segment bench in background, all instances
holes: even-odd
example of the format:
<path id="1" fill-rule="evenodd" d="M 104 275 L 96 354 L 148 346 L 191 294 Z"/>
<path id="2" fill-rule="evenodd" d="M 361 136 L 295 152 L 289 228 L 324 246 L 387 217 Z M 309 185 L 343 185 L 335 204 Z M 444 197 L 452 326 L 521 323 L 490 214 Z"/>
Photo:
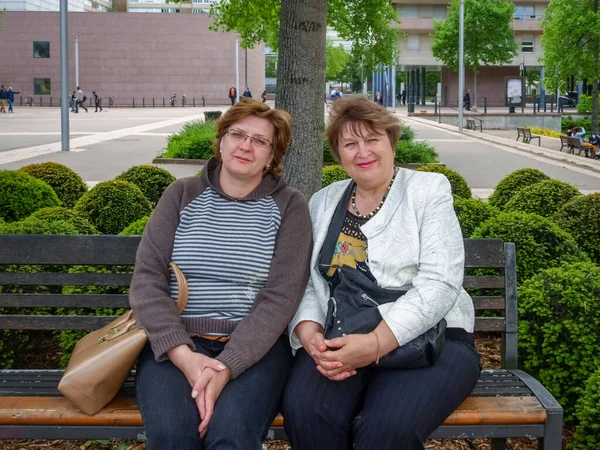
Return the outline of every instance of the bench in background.
<path id="1" fill-rule="evenodd" d="M 482 127 L 483 121 L 479 119 L 467 119 L 467 129 L 475 130 L 479 129 L 481 133 L 482 131 L 483 133 L 483 129 Z M 476 120 L 479 120 L 479 123 L 476 122 Z"/>
<path id="2" fill-rule="evenodd" d="M 516 140 L 518 141 L 520 137 L 521 139 L 522 137 L 522 142 L 526 143 L 530 143 L 532 139 L 537 139 L 538 141 L 538 146 L 542 145 L 541 144 L 541 137 L 537 135 L 533 135 L 531 134 L 531 130 L 528 128 L 524 128 L 518 127 L 517 129 L 518 135 Z"/>

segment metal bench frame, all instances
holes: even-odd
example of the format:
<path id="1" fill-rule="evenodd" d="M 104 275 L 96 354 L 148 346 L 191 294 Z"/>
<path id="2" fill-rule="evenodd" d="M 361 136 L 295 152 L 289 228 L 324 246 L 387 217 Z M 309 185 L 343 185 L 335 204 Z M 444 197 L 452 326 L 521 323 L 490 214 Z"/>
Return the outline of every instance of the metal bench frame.
<path id="1" fill-rule="evenodd" d="M 482 133 L 483 131 L 483 127 L 482 129 L 483 122 L 481 119 L 473 118 L 467 118 L 467 129 L 470 129 L 476 131 L 478 128 Z M 479 120 L 479 123 L 478 123 L 474 120 Z"/>
<path id="2" fill-rule="evenodd" d="M 494 239 L 465 239 L 465 266 L 467 270 L 486 268 L 493 269 L 502 275 L 472 275 L 468 272 L 464 279 L 464 287 L 474 289 L 499 289 L 505 291 L 503 296 L 472 296 L 476 311 L 491 309 L 505 311 L 504 317 L 476 317 L 476 331 L 500 332 L 502 336 L 502 370 L 484 370 L 471 397 L 503 398 L 518 397 L 520 403 L 526 398 L 545 410 L 545 422 L 525 424 L 518 417 L 514 422 L 482 425 L 475 422 L 464 425 L 442 425 L 429 437 L 434 438 L 492 438 L 492 450 L 504 449 L 508 437 L 538 437 L 540 450 L 561 450 L 563 409 L 547 390 L 536 380 L 524 372 L 517 369 L 517 325 L 516 256 L 514 244 Z M 140 237 L 118 236 L 0 235 L 0 285 L 63 285 L 128 286 L 132 274 L 114 273 L 24 273 L 5 272 L 2 265 L 74 265 L 133 266 Z M 27 417 L 28 411 L 16 410 L 23 397 L 34 404 L 44 398 L 60 396 L 56 388 L 62 374 L 61 370 L 1 370 L 0 378 L 0 439 L 30 438 L 43 439 L 145 439 L 143 426 L 115 425 L 118 421 L 108 420 L 104 423 L 93 422 L 82 413 L 76 422 L 47 409 L 42 412 L 52 415 L 52 424 L 43 423 L 33 424 Z M 0 308 L 21 308 L 47 306 L 58 307 L 126 307 L 129 301 L 126 294 L 44 294 L 20 293 L 0 293 Z M 114 318 L 106 316 L 38 316 L 19 314 L 7 314 L 5 309 L 0 315 L 0 329 L 48 330 L 67 329 L 89 330 L 99 328 Z M 133 403 L 135 394 L 133 373 L 123 387 L 119 396 Z M 284 437 L 281 417 L 273 423 L 271 437 Z"/>
<path id="3" fill-rule="evenodd" d="M 531 133 L 531 129 L 527 128 L 518 127 L 517 129 L 518 135 L 516 139 L 518 141 L 522 136 L 522 142 L 526 143 L 530 143 L 532 139 L 537 139 L 538 141 L 538 146 L 541 146 L 541 137 L 537 135 L 532 135 Z"/>

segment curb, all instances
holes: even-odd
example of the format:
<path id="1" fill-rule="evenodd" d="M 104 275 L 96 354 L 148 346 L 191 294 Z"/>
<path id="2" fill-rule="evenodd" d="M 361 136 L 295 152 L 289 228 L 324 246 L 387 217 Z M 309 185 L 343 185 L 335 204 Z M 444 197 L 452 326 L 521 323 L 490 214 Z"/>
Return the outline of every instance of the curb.
<path id="1" fill-rule="evenodd" d="M 152 164 L 164 165 L 169 164 L 197 165 L 206 165 L 208 161 L 207 160 L 197 159 L 172 158 L 171 158 L 155 158 L 152 160 Z"/>

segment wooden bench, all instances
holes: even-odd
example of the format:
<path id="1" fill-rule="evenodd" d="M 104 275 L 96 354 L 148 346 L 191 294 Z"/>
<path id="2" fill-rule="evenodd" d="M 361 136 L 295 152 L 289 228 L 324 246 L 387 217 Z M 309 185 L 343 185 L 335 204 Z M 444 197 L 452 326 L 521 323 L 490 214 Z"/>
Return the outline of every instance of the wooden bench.
<path id="1" fill-rule="evenodd" d="M 466 289 L 493 289 L 494 295 L 473 296 L 474 306 L 477 312 L 476 331 L 494 333 L 502 337 L 502 370 L 484 370 L 471 396 L 432 434 L 431 438 L 492 438 L 492 450 L 504 449 L 507 437 L 537 437 L 543 450 L 561 450 L 562 408 L 545 388 L 533 378 L 517 368 L 517 313 L 515 244 L 489 239 L 465 239 L 466 270 L 485 268 L 495 269 L 497 275 L 466 275 L 463 281 Z M 10 292 L 0 292 L 0 330 L 91 330 L 108 323 L 113 317 L 80 315 L 57 316 L 24 314 L 24 309 L 44 307 L 128 307 L 127 294 L 67 293 L 60 291 L 60 286 L 129 286 L 132 273 L 124 273 L 124 268 L 133 269 L 139 237 L 111 236 L 0 235 L 0 287 L 10 286 Z M 126 382 L 117 398 L 95 416 L 88 416 L 78 410 L 60 395 L 56 387 L 62 375 L 61 370 L 1 370 L 0 375 L 0 439 L 145 439 L 142 419 L 135 400 L 134 373 Z M 118 266 L 117 273 L 66 273 L 65 267 L 74 265 Z M 273 423 L 271 436 L 282 436 L 283 417 L 279 416 Z M 43 272 L 33 273 L 29 270 L 15 270 L 16 265 L 35 265 Z M 480 317 L 485 310 L 496 310 L 502 317 Z M 31 286 L 56 286 L 50 290 L 35 293 Z M 11 270 L 6 272 L 6 265 L 12 265 Z"/>
<path id="2" fill-rule="evenodd" d="M 532 139 L 537 139 L 538 141 L 538 146 L 542 145 L 541 144 L 541 137 L 536 135 L 532 135 L 531 132 L 532 131 L 528 128 L 522 128 L 518 127 L 517 129 L 518 135 L 516 140 L 518 141 L 520 137 L 521 139 L 522 137 L 522 142 L 526 143 L 530 143 Z"/>
<path id="3" fill-rule="evenodd" d="M 578 156 L 581 156 L 582 150 L 584 153 L 585 157 L 589 157 L 591 148 L 589 147 L 584 147 L 580 141 L 579 138 L 575 137 L 567 137 L 567 144 L 569 147 L 569 153 L 574 154 L 574 150 L 578 150 Z"/>
<path id="4" fill-rule="evenodd" d="M 562 152 L 563 148 L 565 147 L 569 148 L 569 146 L 568 142 L 569 136 L 564 135 L 560 135 L 560 139 L 561 145 L 560 151 Z"/>
<path id="5" fill-rule="evenodd" d="M 483 121 L 479 119 L 476 120 L 479 120 L 479 123 L 476 122 L 475 119 L 467 119 L 467 129 L 470 129 L 476 131 L 478 128 L 482 133 L 483 131 L 482 125 Z"/>

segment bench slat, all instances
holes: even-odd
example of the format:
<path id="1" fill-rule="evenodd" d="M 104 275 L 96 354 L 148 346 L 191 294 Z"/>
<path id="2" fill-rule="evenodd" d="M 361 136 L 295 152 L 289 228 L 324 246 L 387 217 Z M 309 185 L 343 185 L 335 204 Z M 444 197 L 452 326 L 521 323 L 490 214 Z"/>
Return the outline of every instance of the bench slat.
<path id="1" fill-rule="evenodd" d="M 129 265 L 135 263 L 135 254 L 141 238 L 137 236 L 89 235 L 0 235 L 2 242 L 2 252 L 0 252 L 0 264 L 36 264 L 93 265 Z"/>
<path id="2" fill-rule="evenodd" d="M 16 315 L 0 315 L 0 328 L 5 329 L 40 330 L 95 330 L 100 328 L 117 318 L 117 316 L 50 316 Z"/>
<path id="3" fill-rule="evenodd" d="M 0 285 L 45 286 L 117 286 L 129 286 L 133 274 L 99 273 L 17 273 L 0 272 Z"/>
<path id="4" fill-rule="evenodd" d="M 464 239 L 465 255 L 465 268 L 504 268 L 504 250 L 503 241 L 499 239 Z"/>
<path id="5" fill-rule="evenodd" d="M 505 330 L 505 318 L 501 317 L 475 317 L 475 331 L 501 332 Z"/>
<path id="6" fill-rule="evenodd" d="M 94 307 L 125 308 L 129 308 L 129 299 L 127 294 L 96 294 L 74 295 L 48 294 L 0 294 L 0 307 L 20 307 L 24 308 L 31 307 L 81 307 L 90 308 Z"/>
<path id="7" fill-rule="evenodd" d="M 505 310 L 505 298 L 500 296 L 472 296 L 472 298 L 475 310 Z"/>
<path id="8" fill-rule="evenodd" d="M 495 275 L 487 275 L 483 276 L 465 276 L 463 282 L 463 287 L 466 289 L 504 289 L 504 277 Z"/>

